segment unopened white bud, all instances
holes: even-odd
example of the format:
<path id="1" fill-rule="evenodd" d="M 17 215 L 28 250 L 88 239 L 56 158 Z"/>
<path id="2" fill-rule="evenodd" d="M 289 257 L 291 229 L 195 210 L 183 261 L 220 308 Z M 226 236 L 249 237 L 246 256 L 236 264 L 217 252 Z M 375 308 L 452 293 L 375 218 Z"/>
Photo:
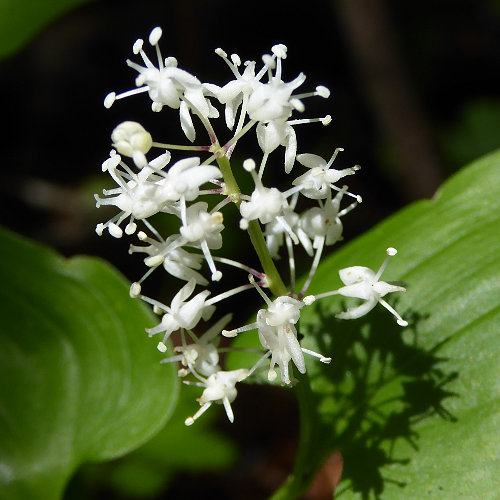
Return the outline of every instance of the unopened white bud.
<path id="1" fill-rule="evenodd" d="M 144 166 L 145 159 L 144 154 L 148 152 L 152 146 L 152 136 L 144 128 L 141 124 L 133 121 L 125 121 L 118 125 L 113 131 L 111 136 L 114 146 L 118 152 L 126 156 L 131 157 L 136 160 Z"/>
<path id="2" fill-rule="evenodd" d="M 159 342 L 157 346 L 158 351 L 162 352 L 163 353 L 167 351 L 167 347 L 163 342 Z"/>

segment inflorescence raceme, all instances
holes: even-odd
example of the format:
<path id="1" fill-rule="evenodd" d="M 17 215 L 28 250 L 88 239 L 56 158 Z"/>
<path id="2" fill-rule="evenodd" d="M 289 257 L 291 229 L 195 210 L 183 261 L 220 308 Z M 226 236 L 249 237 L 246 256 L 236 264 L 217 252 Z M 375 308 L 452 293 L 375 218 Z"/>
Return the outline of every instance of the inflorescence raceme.
<path id="1" fill-rule="evenodd" d="M 306 294 L 326 248 L 342 239 L 343 220 L 362 200 L 344 185 L 337 185 L 344 177 L 356 174 L 360 166 L 337 170 L 332 166 L 341 148 L 337 148 L 328 161 L 311 153 L 297 154 L 296 125 L 312 123 L 330 124 L 330 117 L 296 119 L 293 115 L 305 111 L 304 100 L 315 96 L 327 99 L 330 90 L 320 85 L 310 92 L 298 92 L 306 78 L 302 73 L 288 83 L 282 79 L 283 63 L 287 56 L 287 46 L 278 44 L 262 57 L 262 67 L 254 61 L 242 62 L 237 54 L 227 55 L 221 48 L 215 51 L 229 67 L 233 78 L 223 86 L 201 82 L 197 77 L 179 68 L 174 57 L 163 58 L 159 46 L 162 30 L 157 27 L 150 32 L 149 43 L 157 61 L 150 60 L 141 38 L 134 43 L 133 52 L 142 64 L 128 59 L 127 64 L 137 72 L 135 88 L 118 94 L 110 92 L 103 102 L 108 109 L 115 101 L 140 93 L 148 93 L 152 110 L 159 113 L 164 107 L 178 109 L 181 129 L 190 143 L 196 140 L 195 120 L 200 122 L 208 134 L 209 145 L 178 145 L 156 142 L 141 124 L 131 121 L 122 122 L 113 131 L 111 137 L 113 148 L 101 167 L 116 183 L 115 189 L 103 190 L 103 196 L 95 195 L 97 205 L 115 205 L 119 211 L 113 218 L 96 226 L 98 236 L 107 230 L 112 237 L 134 236 L 141 244 L 130 246 L 130 253 L 143 253 L 147 272 L 131 286 L 130 294 L 150 304 L 161 319 L 157 325 L 147 330 L 149 336 L 160 335 L 158 349 L 165 353 L 171 333 L 179 331 L 181 343 L 165 361 L 179 363 L 178 375 L 188 384 L 201 387 L 200 409 L 185 421 L 189 426 L 214 403 L 222 404 L 230 421 L 234 419 L 231 403 L 237 395 L 236 384 L 267 366 L 267 379 L 272 382 L 280 375 L 282 385 L 294 383 L 293 371 L 306 372 L 305 354 L 330 364 L 331 358 L 301 346 L 297 330 L 301 310 L 317 300 L 336 295 L 361 299 L 361 305 L 337 314 L 336 318 L 355 319 L 367 313 L 379 303 L 395 316 L 401 327 L 408 324 L 383 298 L 388 293 L 406 291 L 403 287 L 379 281 L 388 261 L 397 251 L 393 248 L 387 248 L 387 257 L 377 272 L 363 266 L 354 266 L 338 271 L 344 287 L 317 295 Z M 213 317 L 218 302 L 248 290 L 257 291 L 263 303 L 254 323 L 230 329 L 231 315 L 221 317 L 199 337 L 194 332 L 201 321 L 207 322 Z M 238 261 L 215 254 L 223 247 L 224 207 L 237 206 L 241 217 L 238 226 L 231 231 L 247 231 L 263 269 L 258 270 Z M 235 336 L 257 329 L 261 356 L 254 366 L 227 371 L 220 366 L 220 354 L 232 349 L 218 347 L 222 338 Z M 160 267 L 183 284 L 168 305 L 142 294 L 142 283 Z M 286 189 L 266 185 L 264 174 L 270 155 L 281 146 L 285 154 L 281 159 L 286 178 L 297 163 L 306 168 L 293 177 Z M 230 159 L 239 139 L 254 129 L 260 150 L 258 166 L 253 158 L 245 160 L 242 165 L 232 165 Z M 214 296 L 209 289 L 210 281 L 223 281 L 223 271 L 226 265 L 243 271 L 241 285 Z M 295 289 L 295 246 L 300 246 L 311 259 L 310 271 L 301 290 Z M 164 238 L 148 219 L 159 212 L 177 219 L 180 230 Z M 287 254 L 290 271 L 290 285 L 286 287 L 273 262 L 283 250 Z M 219 116 L 218 104 L 222 106 L 225 125 L 232 135 L 225 144 L 220 143 L 212 125 Z M 251 175 L 255 188 L 250 194 L 241 193 L 237 178 Z M 298 213 L 299 198 L 314 205 Z M 209 195 L 215 200 L 213 204 L 198 200 L 200 195 Z M 173 152 L 184 155 L 172 162 Z M 190 156 L 194 152 L 207 157 Z"/>

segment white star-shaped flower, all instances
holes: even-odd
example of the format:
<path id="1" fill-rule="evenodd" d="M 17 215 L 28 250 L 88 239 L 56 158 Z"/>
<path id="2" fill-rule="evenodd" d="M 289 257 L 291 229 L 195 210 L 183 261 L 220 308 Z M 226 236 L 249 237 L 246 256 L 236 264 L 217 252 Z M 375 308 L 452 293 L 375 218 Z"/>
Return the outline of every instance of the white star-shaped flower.
<path id="1" fill-rule="evenodd" d="M 312 199 L 322 199 L 326 198 L 333 188 L 338 191 L 341 189 L 333 185 L 345 176 L 354 174 L 361 167 L 357 166 L 350 168 L 340 170 L 332 169 L 331 167 L 338 153 L 344 149 L 338 147 L 328 162 L 318 155 L 306 153 L 297 156 L 297 161 L 309 169 L 309 171 L 295 179 L 291 184 L 301 187 L 301 194 Z M 361 201 L 359 197 L 347 193 Z"/>
<path id="2" fill-rule="evenodd" d="M 211 291 L 203 290 L 190 299 L 186 300 L 192 295 L 196 285 L 196 279 L 191 279 L 188 283 L 181 288 L 174 297 L 170 307 L 165 307 L 166 312 L 162 318 L 161 323 L 154 327 L 146 330 L 150 337 L 160 332 L 164 332 L 163 343 L 167 341 L 171 333 L 181 328 L 192 329 L 196 326 L 202 317 L 206 320 L 210 317 L 214 310 L 213 306 L 206 306 L 205 302 Z"/>
<path id="3" fill-rule="evenodd" d="M 229 371 L 218 371 L 210 376 L 199 385 L 205 388 L 201 396 L 198 400 L 201 407 L 195 415 L 186 419 L 185 424 L 189 426 L 193 424 L 214 402 L 224 406 L 229 421 L 233 424 L 234 417 L 231 404 L 235 399 L 237 395 L 236 384 L 244 379 L 248 376 L 248 370 L 244 369 Z"/>
<path id="4" fill-rule="evenodd" d="M 366 314 L 374 308 L 378 302 L 392 313 L 397 318 L 397 323 L 401 326 L 407 326 L 408 322 L 402 319 L 398 312 L 382 298 L 389 293 L 406 291 L 405 287 L 390 284 L 379 280 L 387 264 L 390 257 L 396 255 L 397 251 L 393 248 L 387 248 L 387 256 L 379 270 L 376 273 L 372 270 L 366 267 L 360 266 L 354 266 L 343 269 L 339 271 L 340 277 L 345 286 L 331 293 L 364 300 L 363 304 L 336 315 L 337 318 L 344 319 L 353 319 L 358 318 Z"/>
<path id="5" fill-rule="evenodd" d="M 163 58 L 158 43 L 162 35 L 162 29 L 156 26 L 149 35 L 149 44 L 155 48 L 157 56 L 157 65 L 156 67 L 143 50 L 144 41 L 140 38 L 134 43 L 133 50 L 134 54 L 139 54 L 143 60 L 144 66 L 127 59 L 127 64 L 138 72 L 135 89 L 118 94 L 111 92 L 107 95 L 104 101 L 104 106 L 109 109 L 116 100 L 140 93 L 147 92 L 151 98 L 153 111 L 160 111 L 165 105 L 171 108 L 180 110 L 180 116 L 181 126 L 187 138 L 193 142 L 195 138 L 195 131 L 190 114 L 191 111 L 203 118 L 218 118 L 218 112 L 210 103 L 204 94 L 204 89 L 198 78 L 188 72 L 177 67 L 177 60 L 173 57 Z"/>
<path id="6" fill-rule="evenodd" d="M 167 164 L 170 157 L 167 153 L 162 155 L 143 168 L 138 174 L 133 173 L 126 164 L 121 161 L 121 157 L 113 151 L 110 157 L 103 164 L 103 170 L 107 171 L 119 187 L 108 190 L 103 190 L 103 194 L 108 197 L 102 198 L 95 193 L 96 204 L 98 208 L 103 205 L 113 205 L 119 208 L 121 212 L 105 223 L 98 224 L 95 230 L 100 236 L 106 227 L 112 236 L 119 238 L 124 234 L 119 224 L 129 216 L 130 220 L 125 229 L 126 234 L 133 234 L 137 228 L 134 219 L 145 219 L 159 212 L 175 212 L 175 208 L 171 206 L 170 200 L 165 195 L 159 182 L 161 178 L 155 173 Z M 123 170 L 117 169 L 120 165 Z"/>

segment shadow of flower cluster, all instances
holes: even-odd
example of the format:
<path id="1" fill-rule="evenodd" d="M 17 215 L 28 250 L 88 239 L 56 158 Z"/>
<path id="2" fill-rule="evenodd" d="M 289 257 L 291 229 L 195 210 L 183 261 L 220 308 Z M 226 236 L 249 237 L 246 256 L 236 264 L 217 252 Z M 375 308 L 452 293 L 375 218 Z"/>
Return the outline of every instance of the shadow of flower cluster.
<path id="1" fill-rule="evenodd" d="M 406 483 L 382 474 L 383 467 L 393 464 L 409 464 L 410 458 L 396 456 L 394 449 L 396 442 L 404 439 L 417 453 L 419 436 L 415 425 L 425 419 L 436 416 L 452 423 L 457 419 L 444 407 L 445 399 L 459 396 L 447 389 L 448 384 L 458 377 L 458 373 L 447 369 L 447 359 L 437 354 L 446 341 L 437 343 L 430 348 L 424 348 L 418 340 L 418 326 L 423 317 L 417 313 L 405 314 L 411 325 L 404 329 L 398 326 L 384 309 L 374 310 L 367 317 L 351 321 L 332 320 L 331 313 L 324 304 L 316 304 L 314 323 L 303 330 L 307 337 L 314 336 L 319 351 L 333 356 L 332 363 L 310 372 L 314 411 L 320 423 L 315 431 L 317 444 L 324 451 L 324 457 L 334 449 L 342 453 L 344 465 L 343 480 L 335 498 L 341 498 L 343 491 L 351 490 L 361 495 L 364 500 L 380 498 L 386 483 L 392 483 L 404 488 Z"/>

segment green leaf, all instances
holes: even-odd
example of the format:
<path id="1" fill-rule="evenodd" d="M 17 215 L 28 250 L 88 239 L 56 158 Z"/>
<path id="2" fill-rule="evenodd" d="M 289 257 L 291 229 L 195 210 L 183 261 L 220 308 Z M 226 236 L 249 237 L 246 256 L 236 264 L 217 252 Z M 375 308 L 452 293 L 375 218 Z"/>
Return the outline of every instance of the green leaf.
<path id="1" fill-rule="evenodd" d="M 196 411 L 198 405 L 196 399 L 200 394 L 200 388 L 183 385 L 175 411 L 164 428 L 150 440 L 139 448 L 122 458 L 105 464 L 91 465 L 82 469 L 78 486 L 79 491 L 98 486 L 102 489 L 106 485 L 107 489 L 114 489 L 120 498 L 157 498 L 167 486 L 172 477 L 176 474 L 219 472 L 234 464 L 237 456 L 235 445 L 223 434 L 214 429 L 214 422 L 222 409 L 219 405 L 208 412 L 192 426 L 188 427 L 184 424 L 185 419 Z M 89 491 L 87 498 L 92 496 Z M 70 494 L 67 499 L 73 498 Z"/>
<path id="2" fill-rule="evenodd" d="M 301 332 L 305 335 L 303 346 L 333 357 L 330 366 L 308 359 L 309 387 L 306 376 L 296 387 L 300 405 L 302 431 L 294 474 L 274 498 L 298 498 L 332 450 L 340 450 L 344 460 L 343 478 L 335 498 L 346 499 L 416 499 L 496 498 L 500 487 L 500 240 L 500 156 L 498 152 L 473 163 L 447 182 L 434 199 L 414 203 L 331 256 L 320 267 L 309 291 L 316 294 L 341 287 L 338 270 L 357 264 L 377 270 L 385 256 L 385 248 L 392 246 L 399 250 L 384 273 L 383 281 L 402 281 L 408 289 L 405 294 L 393 294 L 391 302 L 410 324 L 407 328 L 399 328 L 391 314 L 380 306 L 359 320 L 335 320 L 334 315 L 347 307 L 339 297 L 320 300 L 303 310 Z"/>
<path id="3" fill-rule="evenodd" d="M 95 258 L 81 257 L 66 260 L 49 249 L 24 240 L 1 230 L 0 235 L 1 316 L 0 337 L 0 482 L 0 499 L 39 499 L 50 500 L 60 498 L 68 479 L 78 466 L 84 462 L 104 460 L 121 455 L 139 446 L 161 428 L 175 404 L 178 388 L 174 367 L 159 365 L 161 355 L 147 339 L 144 328 L 153 324 L 151 316 L 140 303 L 129 298 L 127 283 L 109 265 Z"/>
<path id="4" fill-rule="evenodd" d="M 0 59 L 2 59 L 18 50 L 34 36 L 51 22 L 64 13 L 78 6 L 88 2 L 90 0 L 0 0 Z"/>

